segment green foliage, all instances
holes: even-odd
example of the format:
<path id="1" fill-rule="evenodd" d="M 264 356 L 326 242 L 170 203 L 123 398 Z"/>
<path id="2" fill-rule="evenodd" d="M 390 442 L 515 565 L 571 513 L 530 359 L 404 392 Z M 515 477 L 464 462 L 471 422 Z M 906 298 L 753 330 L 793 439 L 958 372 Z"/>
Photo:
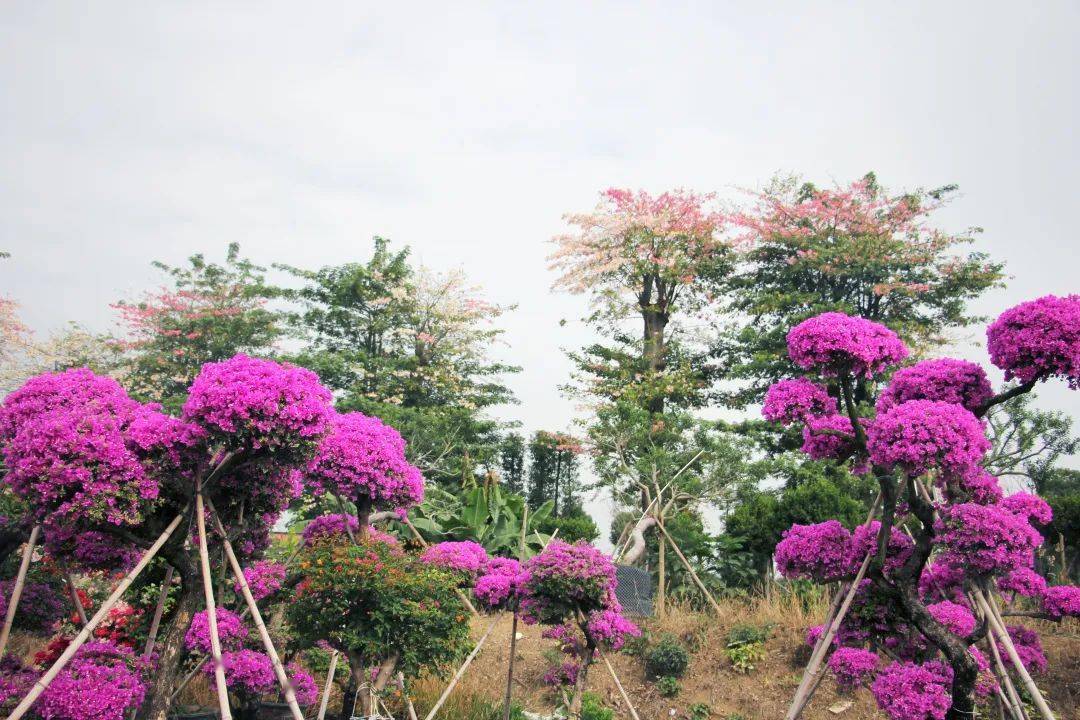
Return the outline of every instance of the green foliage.
<path id="1" fill-rule="evenodd" d="M 660 677 L 656 683 L 657 689 L 661 696 L 668 698 L 676 696 L 680 692 L 681 687 L 676 677 Z"/>
<path id="2" fill-rule="evenodd" d="M 705 703 L 695 703 L 688 708 L 690 716 L 690 720 L 706 720 L 712 715 L 711 707 Z"/>
<path id="3" fill-rule="evenodd" d="M 501 477 L 503 486 L 509 493 L 522 494 L 525 490 L 525 445 L 523 437 L 515 432 L 505 436 L 500 443 L 499 450 Z"/>
<path id="4" fill-rule="evenodd" d="M 1075 454 L 1080 448 L 1080 437 L 1073 435 L 1073 419 L 1064 413 L 1039 410 L 1032 406 L 1033 399 L 1032 395 L 1021 395 L 991 409 L 985 418 L 992 447 L 986 463 L 988 471 L 997 476 L 1015 476 L 1024 477 L 1033 482 L 1038 482 L 1038 477 L 1051 471 L 1060 459 Z"/>
<path id="5" fill-rule="evenodd" d="M 529 464 L 527 497 L 531 506 L 538 507 L 549 500 L 553 501 L 553 515 L 560 516 L 577 506 L 579 462 L 578 457 L 583 449 L 577 440 L 564 433 L 540 430 L 534 433 L 528 444 Z"/>
<path id="6" fill-rule="evenodd" d="M 675 678 L 682 677 L 688 666 L 690 658 L 689 653 L 680 640 L 675 636 L 669 633 L 665 633 L 645 652 L 645 668 L 648 675 L 652 677 L 670 677 Z"/>
<path id="7" fill-rule="evenodd" d="M 1047 500 L 1053 511 L 1053 520 L 1043 533 L 1047 538 L 1047 553 L 1053 575 L 1075 583 L 1080 580 L 1080 470 L 1055 468 L 1036 473 L 1034 477 L 1036 490 Z"/>
<path id="8" fill-rule="evenodd" d="M 614 710 L 604 706 L 599 696 L 591 692 L 585 692 L 582 697 L 581 720 L 613 720 L 614 716 Z"/>
<path id="9" fill-rule="evenodd" d="M 455 591 L 457 581 L 453 574 L 430 566 L 381 542 L 344 543 L 324 542 L 305 549 L 296 559 L 300 578 L 286 612 L 296 642 L 300 648 L 309 648 L 324 640 L 363 659 L 365 664 L 374 666 L 395 652 L 400 656 L 397 668 L 410 679 L 424 672 L 440 673 L 452 668 L 454 662 L 466 651 L 469 641 L 467 611 Z"/>
<path id="10" fill-rule="evenodd" d="M 735 670 L 742 673 L 749 673 L 755 669 L 755 664 L 765 659 L 765 642 L 768 638 L 770 633 L 770 626 L 762 627 L 746 624 L 741 624 L 733 627 L 728 635 L 725 651 Z"/>
<path id="11" fill-rule="evenodd" d="M 378 416 L 399 430 L 408 442 L 409 459 L 423 470 L 427 478 L 452 487 L 473 485 L 478 469 L 494 470 L 499 464 L 499 426 L 483 412 L 491 406 L 515 401 L 500 377 L 519 369 L 490 360 L 490 350 L 502 333 L 492 322 L 507 309 L 481 300 L 461 272 L 439 274 L 411 265 L 408 248 L 392 251 L 386 239 L 376 238 L 370 260 L 311 270 L 278 266 L 303 282 L 300 287 L 278 288 L 278 294 L 293 304 L 285 316 L 291 330 L 305 345 L 293 360 L 318 372 L 323 381 L 338 394 L 340 408 Z"/>
<path id="12" fill-rule="evenodd" d="M 553 535 L 557 530 L 559 539 L 572 543 L 578 540 L 584 540 L 591 543 L 599 537 L 600 531 L 594 520 L 579 507 L 575 507 L 568 513 L 558 517 L 550 514 L 540 525 L 539 530 L 548 535 Z"/>
<path id="13" fill-rule="evenodd" d="M 240 256 L 238 243 L 230 243 L 224 265 L 207 262 L 202 254 L 191 255 L 187 267 L 155 262 L 154 266 L 169 275 L 173 288 L 147 294 L 137 302 L 120 301 L 115 305 L 131 335 L 122 345 L 129 351 L 124 386 L 139 400 L 161 402 L 168 410 L 177 411 L 186 397 L 186 390 L 205 362 L 224 360 L 240 352 L 256 355 L 268 354 L 281 334 L 274 313 L 265 306 L 273 293 L 265 282 L 265 269 Z"/>
<path id="14" fill-rule="evenodd" d="M 437 542 L 448 540 L 472 540 L 482 545 L 491 554 L 517 556 L 522 530 L 521 524 L 526 504 L 522 496 L 503 492 L 496 483 L 465 491 L 456 496 L 436 488 L 428 488 L 424 502 L 412 512 L 412 523 L 428 541 Z M 542 529 L 552 510 L 554 503 L 550 501 L 529 512 L 525 532 L 525 556 L 530 556 L 541 549 L 549 537 Z"/>

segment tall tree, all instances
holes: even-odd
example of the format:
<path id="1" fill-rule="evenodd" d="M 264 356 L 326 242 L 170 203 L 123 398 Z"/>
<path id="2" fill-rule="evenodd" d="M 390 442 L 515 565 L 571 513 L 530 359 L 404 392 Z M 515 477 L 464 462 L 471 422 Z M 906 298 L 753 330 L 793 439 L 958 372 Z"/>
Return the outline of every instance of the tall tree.
<path id="1" fill-rule="evenodd" d="M 540 430 L 534 433 L 529 443 L 528 500 L 531 507 L 536 508 L 551 500 L 555 503 L 551 515 L 559 516 L 573 510 L 579 506 L 579 456 L 584 449 L 578 440 L 565 433 Z"/>
<path id="2" fill-rule="evenodd" d="M 881 323 L 898 333 L 917 356 L 948 341 L 948 333 L 980 319 L 971 315 L 966 304 L 988 289 L 1003 284 L 1002 265 L 981 252 L 962 253 L 960 248 L 971 243 L 979 228 L 953 234 L 934 225 L 935 215 L 956 191 L 955 185 L 890 194 L 871 173 L 845 187 L 825 190 L 792 177 L 775 179 L 765 191 L 756 194 L 753 206 L 731 216 L 731 224 L 746 247 L 726 287 L 730 310 L 743 319 L 718 346 L 726 379 L 743 381 L 719 395 L 729 406 L 741 408 L 760 401 L 766 387 L 793 370 L 785 351 L 785 333 L 800 321 L 825 311 L 838 311 Z"/>
<path id="3" fill-rule="evenodd" d="M 518 369 L 492 360 L 492 352 L 502 333 L 495 323 L 508 308 L 487 302 L 461 271 L 442 273 L 411 266 L 408 247 L 394 252 L 386 239 L 376 238 L 370 260 L 312 270 L 278 266 L 304 282 L 300 287 L 278 289 L 280 295 L 296 304 L 287 314 L 289 325 L 305 346 L 293 359 L 313 369 L 337 392 L 339 407 L 379 416 L 399 429 L 409 441 L 410 459 L 431 478 L 448 484 L 472 485 L 477 469 L 498 467 L 499 426 L 485 414 L 486 408 L 515 400 L 500 378 Z"/>
<path id="4" fill-rule="evenodd" d="M 210 262 L 201 254 L 191 255 L 186 266 L 170 266 L 162 262 L 152 263 L 169 277 L 172 286 L 146 294 L 137 302 L 119 301 L 114 306 L 130 333 L 118 343 L 129 355 L 125 373 L 131 394 L 141 400 L 161 402 L 167 410 L 177 411 L 186 396 L 186 391 L 204 363 L 224 360 L 240 353 L 263 355 L 270 354 L 280 334 L 273 312 L 266 307 L 271 292 L 265 281 L 265 269 L 240 256 L 239 244 L 230 243 L 223 266 Z"/>
<path id="5" fill-rule="evenodd" d="M 525 489 L 525 445 L 523 437 L 518 433 L 514 432 L 506 435 L 500 444 L 499 450 L 502 482 L 506 490 L 511 493 L 522 494 Z"/>

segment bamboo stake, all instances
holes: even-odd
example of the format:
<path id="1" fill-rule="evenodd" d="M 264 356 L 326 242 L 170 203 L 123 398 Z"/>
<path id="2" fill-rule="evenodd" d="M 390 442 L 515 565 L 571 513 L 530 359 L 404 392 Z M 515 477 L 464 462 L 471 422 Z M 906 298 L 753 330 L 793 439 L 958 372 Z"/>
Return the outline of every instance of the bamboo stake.
<path id="1" fill-rule="evenodd" d="M 266 653 L 270 658 L 275 674 L 284 694 L 286 701 L 295 720 L 304 720 L 303 715 L 298 705 L 292 685 L 282 664 L 259 610 L 219 515 L 214 508 L 213 503 L 207 501 L 216 530 L 221 536 L 227 559 L 255 624 Z"/>
<path id="2" fill-rule="evenodd" d="M 998 693 L 1008 709 L 1010 717 L 1014 720 L 1027 720 L 1022 704 L 1001 657 L 1000 653 L 992 637 L 986 637 L 986 643 L 994 660 L 994 671 L 999 683 Z M 981 606 L 969 591 L 966 596 L 972 608 L 976 610 L 979 617 L 989 622 L 989 619 Z M 1002 694 L 1001 687 L 1005 688 L 1006 694 Z"/>
<path id="3" fill-rule="evenodd" d="M 34 525 L 24 548 L 16 581 L 9 599 L 3 627 L 0 633 L 0 658 L 5 654 L 16 611 L 25 585 L 25 581 L 37 539 L 40 533 L 40 525 Z"/>
<path id="4" fill-rule="evenodd" d="M 201 482 L 197 477 L 196 482 L 196 520 L 200 561 L 208 626 L 211 644 L 211 655 L 214 665 L 214 676 L 220 712 L 223 720 L 232 720 L 228 696 L 228 691 L 221 656 L 221 647 L 217 624 L 217 616 L 207 544 L 204 511 L 204 500 L 201 489 Z"/>
<path id="5" fill-rule="evenodd" d="M 1041 692 L 1022 663 L 1007 631 L 996 613 L 994 608 L 980 589 L 975 589 L 974 594 L 983 610 L 987 615 L 994 633 L 1004 646 L 1016 671 L 1020 676 L 1032 699 L 1044 720 L 1055 720 L 1055 716 L 1047 704 Z"/>
<path id="6" fill-rule="evenodd" d="M 480 614 L 463 591 L 459 588 L 455 588 L 455 592 L 459 598 L 467 607 L 474 617 L 479 618 Z M 406 515 L 402 520 L 409 528 L 416 539 L 425 549 L 430 546 L 424 539 Z"/>
<path id="7" fill-rule="evenodd" d="M 597 651 L 607 668 L 617 687 L 623 699 L 626 703 L 630 714 L 633 720 L 640 720 L 640 719 L 628 695 L 609 660 L 598 646 Z"/>
<path id="8" fill-rule="evenodd" d="M 317 720 L 324 720 L 327 708 L 339 657 L 338 651 L 334 650 L 331 655 L 328 671 L 317 715 Z"/>
<path id="9" fill-rule="evenodd" d="M 497 624 L 503 615 L 499 614 L 493 620 L 484 634 L 454 675 L 450 682 L 424 720 L 433 720 L 436 714 L 445 702 L 471 663 L 475 658 Z"/>
<path id="10" fill-rule="evenodd" d="M 76 589 L 72 575 L 65 566 L 61 565 L 63 576 L 72 601 L 80 621 L 80 624 L 85 625 L 88 620 L 84 607 Z"/>
<path id="11" fill-rule="evenodd" d="M 410 720 L 418 720 L 417 714 L 413 703 L 407 691 L 403 672 L 399 671 L 397 677 L 408 712 Z"/>
<path id="12" fill-rule="evenodd" d="M 175 569 L 170 565 L 167 569 L 155 609 L 144 650 L 144 659 L 148 659 L 151 655 L 156 643 L 156 639 L 164 612 L 164 608 L 174 575 Z"/>
<path id="13" fill-rule="evenodd" d="M 7 718 L 7 720 L 20 720 L 41 694 L 62 670 L 108 613 L 135 579 L 145 568 L 181 523 L 184 517 L 183 511 L 167 527 L 141 558 L 134 568 L 125 576 L 86 625 L 79 632 L 60 656 L 46 672 L 37 680 L 28 693 Z"/>
<path id="14" fill-rule="evenodd" d="M 677 471 L 665 485 L 661 490 L 661 494 L 667 490 L 681 474 L 693 464 L 705 451 L 700 449 L 695 456 Z M 630 544 L 632 537 L 632 533 L 627 536 L 626 540 L 618 551 L 612 555 L 613 559 L 617 562 L 626 552 Z M 651 499 L 639 518 L 637 522 L 639 522 L 649 514 L 654 504 L 658 502 L 660 496 Z M 632 529 L 637 523 L 633 525 L 626 526 Z"/>
<path id="15" fill-rule="evenodd" d="M 719 605 L 711 593 L 705 586 L 676 543 L 664 526 L 658 519 L 657 526 L 670 544 L 672 548 L 687 570 L 698 587 L 705 596 L 716 612 L 718 616 L 722 614 Z"/>

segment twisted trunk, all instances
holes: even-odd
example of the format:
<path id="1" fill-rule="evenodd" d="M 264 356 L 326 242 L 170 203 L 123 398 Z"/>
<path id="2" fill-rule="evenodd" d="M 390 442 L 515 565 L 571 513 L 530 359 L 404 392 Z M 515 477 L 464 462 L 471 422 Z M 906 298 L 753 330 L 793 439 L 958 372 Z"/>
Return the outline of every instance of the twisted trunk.
<path id="1" fill-rule="evenodd" d="M 183 657 L 183 638 L 200 603 L 200 589 L 196 574 L 193 569 L 187 573 L 181 573 L 181 591 L 176 611 L 167 631 L 164 636 L 156 645 L 159 655 L 158 663 L 154 675 L 154 681 L 149 688 L 141 710 L 137 717 L 141 720 L 165 720 L 169 708 L 172 691 L 180 677 Z"/>

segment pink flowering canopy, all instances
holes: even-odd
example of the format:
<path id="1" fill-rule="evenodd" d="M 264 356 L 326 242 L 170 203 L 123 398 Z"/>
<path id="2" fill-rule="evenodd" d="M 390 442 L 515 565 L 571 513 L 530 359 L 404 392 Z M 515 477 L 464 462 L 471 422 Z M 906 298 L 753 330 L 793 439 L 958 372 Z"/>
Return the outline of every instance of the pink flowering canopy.
<path id="1" fill-rule="evenodd" d="M 243 569 L 243 575 L 255 600 L 260 601 L 277 593 L 282 587 L 285 581 L 287 570 L 286 566 L 282 563 L 266 560 L 259 560 Z M 233 590 L 239 594 L 241 592 L 240 583 L 236 583 Z"/>
<path id="2" fill-rule="evenodd" d="M 795 422 L 805 422 L 814 417 L 835 415 L 837 411 L 837 401 L 829 395 L 825 387 L 802 378 L 780 380 L 767 390 L 762 410 L 762 414 L 767 420 L 785 425 L 789 425 Z"/>
<path id="3" fill-rule="evenodd" d="M 225 608 L 216 608 L 216 615 L 219 639 L 223 650 L 239 649 L 249 636 L 249 632 L 242 618 L 236 613 Z M 211 648 L 210 628 L 207 612 L 203 610 L 195 614 L 184 639 L 185 645 L 190 651 L 209 655 Z"/>
<path id="4" fill-rule="evenodd" d="M 887 468 L 898 467 L 911 476 L 919 476 L 933 469 L 939 469 L 948 474 L 962 475 L 978 465 L 990 448 L 990 443 L 980 422 L 971 412 L 956 404 L 929 400 L 912 400 L 893 407 L 883 414 L 878 416 L 868 430 L 867 445 L 872 463 Z"/>
<path id="5" fill-rule="evenodd" d="M 872 685 L 872 692 L 880 708 L 893 720 L 944 720 L 951 705 L 950 687 L 952 683 L 953 671 L 949 666 L 937 661 L 931 661 L 920 665 L 912 662 L 894 662 L 883 670 Z"/>
<path id="6" fill-rule="evenodd" d="M 984 370 L 975 363 L 947 358 L 922 361 L 899 370 L 894 373 L 887 387 L 878 398 L 876 408 L 879 415 L 895 406 L 911 400 L 932 400 L 960 405 L 972 412 L 976 411 L 994 395 Z"/>
<path id="7" fill-rule="evenodd" d="M 835 519 L 817 524 L 805 525 L 796 524 L 785 532 L 775 551 L 775 559 L 778 569 L 783 576 L 792 579 L 805 579 L 820 582 L 830 582 L 850 575 L 852 552 L 852 534 Z"/>
<path id="8" fill-rule="evenodd" d="M 474 594 L 481 605 L 492 611 L 503 610 L 513 607 L 529 577 L 528 573 L 517 560 L 498 557 L 490 558 L 482 573 L 477 577 L 474 587 Z"/>
<path id="9" fill-rule="evenodd" d="M 849 647 L 842 647 L 835 650 L 829 657 L 828 664 L 829 669 L 835 676 L 840 687 L 850 691 L 863 684 L 872 677 L 879 661 L 876 653 L 861 648 Z"/>
<path id="10" fill-rule="evenodd" d="M 452 570 L 462 572 L 474 577 L 479 573 L 483 572 L 488 563 L 489 559 L 487 552 L 480 544 L 472 541 L 446 541 L 430 546 L 421 554 L 420 560 L 425 563 Z"/>
<path id="11" fill-rule="evenodd" d="M 398 432 L 378 419 L 356 412 L 335 415 L 332 419 L 330 431 L 322 441 L 307 470 L 307 481 L 314 490 L 338 495 L 355 503 L 376 509 L 393 509 L 413 506 L 423 499 L 424 480 L 419 470 L 407 461 L 405 454 L 405 442 Z"/>
<path id="12" fill-rule="evenodd" d="M 74 657 L 42 694 L 34 707 L 34 712 L 43 720 L 124 720 L 128 713 L 142 703 L 147 687 L 143 674 L 148 670 L 130 648 L 105 641 L 90 641 L 80 648 Z"/>
<path id="13" fill-rule="evenodd" d="M 328 430 L 332 414 L 332 394 L 319 381 L 318 376 L 309 370 L 239 354 L 229 360 L 205 364 L 191 387 L 181 415 L 184 420 L 198 424 L 233 450 L 294 449 L 318 440 Z"/>
<path id="14" fill-rule="evenodd" d="M 825 375 L 833 376 L 849 372 L 857 376 L 869 377 L 903 361 L 908 355 L 908 349 L 893 331 L 875 322 L 837 312 L 826 312 L 808 319 L 791 329 L 787 336 L 788 355 L 796 365 L 807 370 L 816 370 Z"/>
<path id="15" fill-rule="evenodd" d="M 221 660 L 225 673 L 226 685 L 230 691 L 249 701 L 270 693 L 278 687 L 271 659 L 263 653 L 247 649 L 222 653 Z M 214 664 L 209 661 L 202 666 L 206 675 L 214 675 Z"/>
<path id="16" fill-rule="evenodd" d="M 1061 297 L 1049 295 L 1021 304 L 1004 312 L 987 330 L 987 350 L 994 365 L 1005 371 L 1006 380 L 1016 379 L 1023 383 L 1055 377 L 1064 378 L 1073 390 L 1080 386 L 1080 294 Z"/>

